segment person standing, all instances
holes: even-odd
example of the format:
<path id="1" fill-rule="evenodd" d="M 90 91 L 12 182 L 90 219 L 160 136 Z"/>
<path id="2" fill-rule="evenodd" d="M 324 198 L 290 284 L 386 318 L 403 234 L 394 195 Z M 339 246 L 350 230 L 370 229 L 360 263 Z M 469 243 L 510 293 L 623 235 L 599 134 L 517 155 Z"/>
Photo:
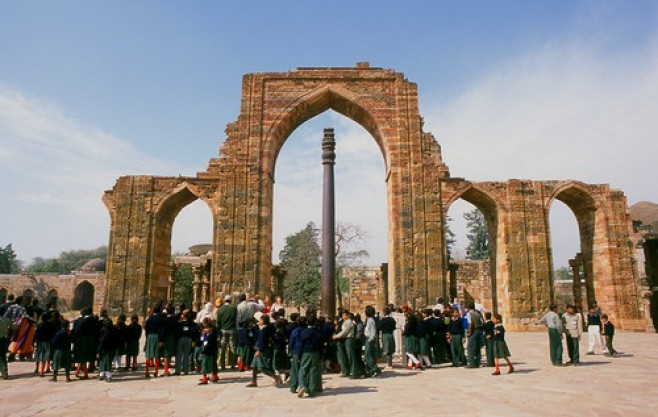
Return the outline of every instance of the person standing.
<path id="1" fill-rule="evenodd" d="M 331 338 L 338 341 L 338 358 L 341 369 L 341 376 L 346 377 L 350 376 L 354 367 L 354 344 L 355 326 L 348 310 L 344 310 L 342 313 L 342 321 L 341 330 Z"/>
<path id="2" fill-rule="evenodd" d="M 558 308 L 557 304 L 553 303 L 549 306 L 549 311 L 540 319 L 540 323 L 544 324 L 547 327 L 549 336 L 549 351 L 551 363 L 555 366 L 563 366 L 562 359 L 563 349 L 562 342 L 563 324 L 557 312 Z"/>
<path id="3" fill-rule="evenodd" d="M 617 352 L 613 347 L 612 343 L 615 332 L 614 324 L 610 322 L 608 316 L 604 313 L 601 317 L 603 330 L 602 333 L 606 340 L 606 345 L 607 351 L 609 356 L 613 357 L 617 357 Z"/>
<path id="4" fill-rule="evenodd" d="M 126 329 L 126 365 L 125 370 L 127 371 L 131 365 L 132 360 L 132 369 L 134 372 L 137 368 L 137 357 L 139 353 L 139 343 L 142 333 L 142 326 L 138 323 L 139 319 L 137 315 L 131 315 L 131 322 Z"/>
<path id="5" fill-rule="evenodd" d="M 452 316 L 448 325 L 448 333 L 453 367 L 463 366 L 466 365 L 466 359 L 464 354 L 463 341 L 464 330 L 462 317 L 461 319 L 458 309 L 452 309 Z"/>
<path id="6" fill-rule="evenodd" d="M 493 318 L 494 328 L 494 346 L 493 344 L 494 358 L 495 370 L 491 375 L 500 375 L 500 359 L 504 359 L 508 366 L 508 373 L 513 373 L 515 370 L 509 358 L 511 355 L 504 338 L 505 330 L 502 324 L 502 316 L 499 314 L 495 314 Z"/>
<path id="7" fill-rule="evenodd" d="M 253 318 L 256 311 L 256 305 L 250 301 L 247 293 L 241 293 L 238 297 L 239 304 L 237 306 L 237 326 L 241 327 L 249 320 Z"/>
<path id="8" fill-rule="evenodd" d="M 68 320 L 61 321 L 61 327 L 54 336 L 51 342 L 53 353 L 53 374 L 51 381 L 56 382 L 57 380 L 59 369 L 64 369 L 67 382 L 71 382 L 70 374 L 71 362 L 71 349 L 72 339 L 70 333 Z"/>
<path id="9" fill-rule="evenodd" d="M 364 332 L 365 340 L 365 346 L 366 372 L 368 377 L 377 377 L 381 372 L 376 363 L 378 336 L 377 327 L 374 317 L 375 315 L 375 311 L 374 307 L 369 305 L 365 307 L 366 323 Z"/>
<path id="10" fill-rule="evenodd" d="M 563 314 L 563 319 L 565 323 L 565 329 L 567 344 L 570 349 L 568 350 L 570 357 L 569 363 L 578 366 L 580 365 L 579 350 L 580 337 L 581 337 L 583 330 L 582 316 L 576 310 L 574 305 L 569 304 L 567 307 L 567 312 Z"/>
<path id="11" fill-rule="evenodd" d="M 482 342 L 483 337 L 482 330 L 484 322 L 481 312 L 475 308 L 475 304 L 471 301 L 467 307 L 467 315 L 468 327 L 467 331 L 468 341 L 468 363 L 467 368 L 476 368 L 480 367 Z"/>
<path id="12" fill-rule="evenodd" d="M 291 356 L 290 388 L 291 393 L 296 393 L 299 386 L 299 372 L 302 353 L 301 336 L 302 332 L 307 328 L 307 321 L 305 317 L 297 317 L 297 327 L 293 329 L 289 338 L 289 352 Z"/>
<path id="13" fill-rule="evenodd" d="M 488 367 L 492 367 L 495 365 L 493 348 L 494 344 L 494 333 L 495 325 L 492 320 L 492 316 L 491 312 L 485 312 L 485 322 L 483 328 L 483 332 L 485 336 L 485 347 L 487 363 L 486 366 Z"/>
<path id="14" fill-rule="evenodd" d="M 236 365 L 237 339 L 238 309 L 236 305 L 231 303 L 232 299 L 230 295 L 224 296 L 224 304 L 217 310 L 216 317 L 217 326 L 220 333 L 220 347 L 221 351 L 220 356 L 220 369 L 223 371 L 226 367 L 226 356 L 228 351 L 228 360 L 230 368 L 234 369 Z"/>
<path id="15" fill-rule="evenodd" d="M 393 356 L 396 350 L 394 334 L 397 325 L 395 319 L 391 316 L 392 310 L 387 307 L 385 311 L 385 317 L 381 319 L 379 324 L 380 326 L 382 337 L 382 343 L 383 347 L 382 352 L 386 359 L 387 364 L 386 369 L 393 369 Z"/>
<path id="16" fill-rule="evenodd" d="M 605 348 L 601 342 L 601 315 L 600 310 L 596 309 L 594 305 L 591 305 L 588 311 L 587 318 L 588 346 L 588 350 L 587 355 L 594 355 L 595 353 L 594 349 L 595 345 L 599 345 L 599 349 L 605 350 Z"/>
<path id="17" fill-rule="evenodd" d="M 313 396 L 322 391 L 321 364 L 321 351 L 323 343 L 322 333 L 318 327 L 318 322 L 316 317 L 312 315 L 308 319 L 308 327 L 302 331 L 300 338 L 301 350 L 301 360 L 299 372 L 299 381 L 300 388 L 298 396 L 303 399 L 304 395 Z"/>

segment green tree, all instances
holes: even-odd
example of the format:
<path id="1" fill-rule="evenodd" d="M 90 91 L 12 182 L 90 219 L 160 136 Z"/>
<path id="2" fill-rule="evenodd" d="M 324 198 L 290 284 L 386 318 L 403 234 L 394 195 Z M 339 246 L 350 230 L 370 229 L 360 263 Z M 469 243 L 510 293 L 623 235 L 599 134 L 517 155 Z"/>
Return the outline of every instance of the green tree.
<path id="1" fill-rule="evenodd" d="M 317 307 L 320 294 L 321 260 L 321 249 L 318 243 L 319 231 L 313 222 L 309 222 L 305 228 L 298 232 L 287 237 L 285 245 L 279 255 L 281 265 L 286 271 L 286 276 L 284 282 L 284 289 L 288 299 L 297 305 L 305 305 L 309 307 Z"/>
<path id="2" fill-rule="evenodd" d="M 446 249 L 447 257 L 449 261 L 452 259 L 452 255 L 456 241 L 456 237 L 455 233 L 451 229 L 451 224 L 453 220 L 450 216 L 447 216 L 445 226 L 445 235 Z"/>
<path id="3" fill-rule="evenodd" d="M 92 259 L 100 258 L 106 261 L 108 252 L 107 246 L 103 246 L 90 250 L 75 250 L 62 252 L 59 257 L 54 259 L 34 258 L 33 262 L 25 270 L 25 272 L 34 274 L 37 273 L 45 273 L 68 274 L 73 271 L 80 270 L 85 263 Z"/>
<path id="4" fill-rule="evenodd" d="M 367 239 L 367 233 L 360 227 L 351 223 L 338 222 L 335 231 L 336 278 L 337 307 L 342 308 L 342 298 L 349 293 L 349 280 L 343 276 L 343 269 L 353 267 L 362 265 L 364 260 L 369 259 L 369 253 L 363 246 Z"/>
<path id="5" fill-rule="evenodd" d="M 5 274 L 14 273 L 20 273 L 22 267 L 21 262 L 17 259 L 17 255 L 13 249 L 12 244 L 8 244 L 5 248 L 0 247 L 0 273 Z"/>
<path id="6" fill-rule="evenodd" d="M 467 222 L 467 238 L 469 243 L 466 249 L 466 258 L 472 260 L 484 260 L 489 258 L 489 240 L 487 224 L 482 212 L 476 208 L 469 212 L 464 213 L 464 217 Z"/>
<path id="7" fill-rule="evenodd" d="M 573 275 L 571 269 L 563 266 L 554 271 L 554 279 L 557 280 L 567 280 L 572 281 L 573 279 Z"/>
<path id="8" fill-rule="evenodd" d="M 194 274 L 192 266 L 188 264 L 182 264 L 177 269 L 175 274 L 174 303 L 183 303 L 188 307 L 192 305 L 193 297 L 193 286 Z"/>

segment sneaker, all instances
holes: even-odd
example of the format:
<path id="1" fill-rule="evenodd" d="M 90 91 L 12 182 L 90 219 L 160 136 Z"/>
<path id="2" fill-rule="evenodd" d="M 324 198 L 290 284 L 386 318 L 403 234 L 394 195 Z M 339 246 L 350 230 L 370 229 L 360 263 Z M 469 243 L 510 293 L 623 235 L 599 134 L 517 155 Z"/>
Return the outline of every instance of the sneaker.
<path id="1" fill-rule="evenodd" d="M 252 381 L 252 382 L 246 385 L 246 387 L 250 388 L 254 388 L 258 387 L 258 386 L 257 382 Z"/>
<path id="2" fill-rule="evenodd" d="M 282 386 L 283 384 L 283 380 L 282 382 L 281 376 L 277 375 L 275 375 L 274 379 L 276 387 L 278 388 Z"/>
<path id="3" fill-rule="evenodd" d="M 305 396 L 306 392 L 305 388 L 301 387 L 297 395 L 299 398 L 303 398 Z"/>
<path id="4" fill-rule="evenodd" d="M 112 378 L 111 377 L 107 377 L 106 380 L 107 384 L 108 383 L 112 382 Z"/>

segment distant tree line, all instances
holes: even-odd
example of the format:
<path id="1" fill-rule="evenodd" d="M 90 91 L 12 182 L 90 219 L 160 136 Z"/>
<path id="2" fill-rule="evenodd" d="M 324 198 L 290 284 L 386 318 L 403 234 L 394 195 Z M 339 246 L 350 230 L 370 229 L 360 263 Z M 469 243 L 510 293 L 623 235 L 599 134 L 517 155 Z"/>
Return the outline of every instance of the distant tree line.
<path id="1" fill-rule="evenodd" d="M 106 261 L 108 252 L 107 246 L 102 246 L 95 249 L 87 250 L 74 250 L 62 252 L 57 258 L 44 258 L 40 257 L 34 258 L 32 263 L 26 267 L 22 267 L 21 263 L 17 258 L 11 244 L 3 248 L 0 247 L 0 273 L 8 274 L 9 273 L 16 274 L 20 273 L 35 274 L 43 273 L 54 274 L 69 274 L 80 269 L 89 261 L 93 259 L 100 258 Z"/>

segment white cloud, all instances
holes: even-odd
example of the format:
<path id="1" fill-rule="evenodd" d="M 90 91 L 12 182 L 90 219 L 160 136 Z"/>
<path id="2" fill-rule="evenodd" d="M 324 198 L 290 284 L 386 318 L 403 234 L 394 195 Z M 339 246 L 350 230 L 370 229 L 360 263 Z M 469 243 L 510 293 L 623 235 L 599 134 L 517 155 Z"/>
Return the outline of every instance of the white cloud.
<path id="1" fill-rule="evenodd" d="M 577 179 L 592 183 L 609 183 L 625 192 L 631 204 L 640 200 L 658 200 L 658 188 L 655 183 L 655 163 L 658 152 L 658 42 L 653 39 L 631 50 L 609 51 L 603 42 L 581 40 L 549 43 L 542 47 L 494 66 L 456 99 L 441 104 L 431 103 L 426 118 L 428 128 L 434 131 L 442 147 L 444 161 L 449 165 L 452 175 L 474 180 L 505 180 L 511 178 L 552 179 Z M 562 241 L 556 243 L 556 265 L 561 265 L 577 251 L 578 242 Z M 558 223 L 572 227 L 573 221 L 564 213 L 554 216 Z M 555 236 L 567 234 L 551 225 Z"/>
<path id="2" fill-rule="evenodd" d="M 5 197 L 0 209 L 0 214 L 7 223 L 3 228 L 2 238 L 5 243 L 12 243 L 20 258 L 27 261 L 36 256 L 55 256 L 62 250 L 86 248 L 107 244 L 109 228 L 109 217 L 101 199 L 104 190 L 112 188 L 117 177 L 129 174 L 170 174 L 186 170 L 142 153 L 130 143 L 82 123 L 66 113 L 55 104 L 43 98 L 29 95 L 0 83 L 0 175 L 3 179 L 0 185 L 0 191 Z"/>

